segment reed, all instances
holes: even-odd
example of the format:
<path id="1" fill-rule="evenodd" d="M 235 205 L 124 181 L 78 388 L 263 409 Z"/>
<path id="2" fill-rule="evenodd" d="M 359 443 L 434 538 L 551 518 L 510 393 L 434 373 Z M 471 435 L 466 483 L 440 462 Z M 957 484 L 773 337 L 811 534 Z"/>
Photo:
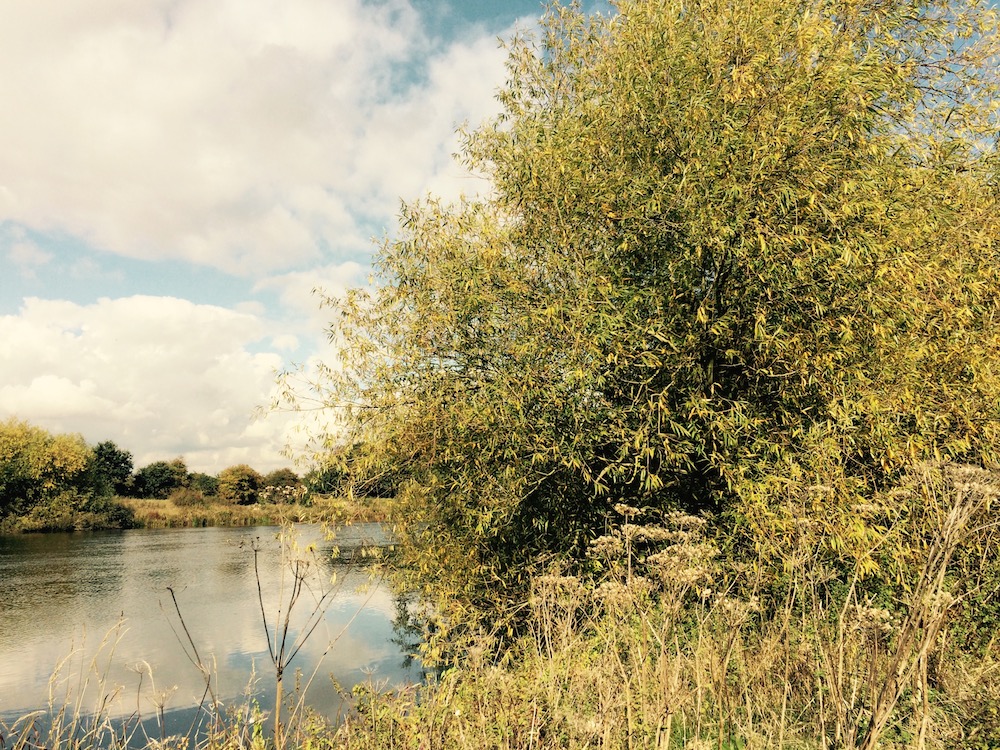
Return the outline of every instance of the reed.
<path id="1" fill-rule="evenodd" d="M 241 505 L 214 501 L 201 504 L 177 504 L 170 500 L 121 498 L 120 502 L 131 510 L 139 527 L 153 529 L 160 528 L 278 526 L 297 523 L 325 523 L 333 525 L 383 521 L 387 516 L 388 500 L 370 501 L 327 496 L 314 497 L 310 504 L 274 504 L 264 503 Z"/>

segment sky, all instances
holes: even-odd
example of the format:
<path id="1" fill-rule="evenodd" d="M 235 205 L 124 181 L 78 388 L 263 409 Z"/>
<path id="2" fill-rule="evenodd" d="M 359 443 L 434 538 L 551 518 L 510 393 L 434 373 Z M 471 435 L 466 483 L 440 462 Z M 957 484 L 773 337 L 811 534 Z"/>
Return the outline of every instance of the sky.
<path id="1" fill-rule="evenodd" d="M 332 356 L 324 341 L 325 318 L 312 289 L 335 293 L 367 283 L 376 240 L 393 232 L 401 202 L 431 193 L 450 199 L 483 191 L 483 182 L 454 163 L 457 125 L 480 122 L 499 111 L 495 96 L 505 77 L 505 53 L 497 40 L 534 26 L 541 11 L 539 0 L 6 0 L 0 35 L 0 269 L 0 420 L 14 417 L 55 432 L 80 433 L 91 445 L 109 439 L 133 454 L 136 467 L 181 456 L 191 470 L 212 473 L 241 462 L 267 472 L 301 457 L 300 416 L 282 412 L 254 416 L 273 399 L 276 372 Z"/>

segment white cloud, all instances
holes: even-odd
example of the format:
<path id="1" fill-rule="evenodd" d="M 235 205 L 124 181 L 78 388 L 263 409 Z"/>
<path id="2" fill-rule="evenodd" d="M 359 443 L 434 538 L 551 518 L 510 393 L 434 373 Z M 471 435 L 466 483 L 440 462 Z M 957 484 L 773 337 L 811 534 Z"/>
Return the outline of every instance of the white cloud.
<path id="1" fill-rule="evenodd" d="M 300 345 L 299 338 L 291 334 L 278 334 L 271 339 L 272 346 L 281 351 L 295 351 Z"/>
<path id="2" fill-rule="evenodd" d="M 380 105 L 372 119 L 368 136 L 360 145 L 357 161 L 358 174 L 370 180 L 371 199 L 378 205 L 390 205 L 401 197 L 412 199 L 428 192 L 447 199 L 455 199 L 461 194 L 475 194 L 483 188 L 483 182 L 467 174 L 452 158 L 461 145 L 456 128 L 467 121 L 474 126 L 498 110 L 494 95 L 504 77 L 504 56 L 494 37 L 483 37 L 472 41 L 456 43 L 429 62 L 427 84 L 411 91 L 408 97 Z M 384 148 L 387 143 L 397 144 L 396 148 Z M 392 175 L 389 181 L 383 175 Z"/>
<path id="3" fill-rule="evenodd" d="M 310 360 L 321 359 L 331 366 L 338 356 L 326 337 L 331 318 L 331 309 L 320 304 L 323 296 L 341 297 L 351 288 L 367 286 L 369 269 L 351 261 L 340 264 L 333 264 L 304 271 L 285 273 L 262 279 L 255 284 L 254 292 L 268 291 L 275 294 L 283 311 L 281 317 L 273 321 L 268 332 L 270 347 L 284 355 L 288 361 L 288 369 L 297 369 Z M 315 371 L 315 363 L 309 370 Z"/>
<path id="4" fill-rule="evenodd" d="M 259 280 L 254 287 L 255 291 L 269 290 L 276 292 L 283 307 L 308 325 L 314 331 L 319 331 L 325 324 L 330 311 L 320 309 L 320 294 L 328 296 L 342 296 L 349 289 L 367 285 L 369 269 L 353 261 L 327 265 L 304 271 L 290 272 Z"/>
<path id="5" fill-rule="evenodd" d="M 211 471 L 242 461 L 263 470 L 287 463 L 276 451 L 289 440 L 299 440 L 292 417 L 281 414 L 255 424 L 249 416 L 272 397 L 273 371 L 299 361 L 307 374 L 337 363 L 324 336 L 330 310 L 320 310 L 314 287 L 335 295 L 367 282 L 372 235 L 391 231 L 400 202 L 431 191 L 448 198 L 482 189 L 450 157 L 459 145 L 453 130 L 462 121 L 478 122 L 498 109 L 493 93 L 504 77 L 504 54 L 493 35 L 467 27 L 462 38 L 447 42 L 428 28 L 407 0 L 8 0 L 0 30 L 0 97 L 5 114 L 0 123 L 0 236 L 9 266 L 24 278 L 43 277 L 58 284 L 58 295 L 84 300 L 130 288 L 140 264 L 115 264 L 113 256 L 187 261 L 245 278 L 235 283 L 258 298 L 218 308 L 166 297 L 126 297 L 83 304 L 28 298 L 19 313 L 0 318 L 0 415 L 15 414 L 53 430 L 82 432 L 92 442 L 109 438 L 135 453 L 138 464 L 183 454 L 192 468 Z M 189 294 L 175 271 L 165 285 L 143 283 L 142 288 Z M 11 310 L 37 283 L 4 302 Z"/>
<path id="6" fill-rule="evenodd" d="M 36 268 L 48 264 L 52 259 L 52 254 L 41 249 L 35 243 L 25 240 L 21 240 L 13 243 L 8 249 L 7 256 L 18 268 L 22 276 L 26 278 L 36 278 Z"/>
<path id="7" fill-rule="evenodd" d="M 503 55 L 492 36 L 438 48 L 407 1 L 294 0 L 10 0 L 0 29 L 0 97 L 6 114 L 0 121 L 0 217 L 42 231 L 61 231 L 115 253 L 140 258 L 179 258 L 249 276 L 311 265 L 330 252 L 342 259 L 366 253 L 371 221 L 379 232 L 396 210 L 398 196 L 411 197 L 430 187 L 448 192 L 466 184 L 450 159 L 453 125 L 470 117 L 474 122 L 496 109 L 491 94 L 503 76 Z M 429 54 L 424 83 L 408 89 L 397 77 L 411 66 L 421 70 Z"/>
<path id="8" fill-rule="evenodd" d="M 269 328 L 267 321 L 248 313 L 171 298 L 138 296 L 119 299 L 102 299 L 91 305 L 29 298 L 18 315 L 0 317 L 0 415 L 16 415 L 57 432 L 81 432 L 92 444 L 108 438 L 134 453 L 137 466 L 183 454 L 191 469 L 214 473 L 231 464 L 246 462 L 263 472 L 289 463 L 280 453 L 295 426 L 289 414 L 254 422 L 253 411 L 269 403 L 274 389 L 274 372 L 283 366 L 283 358 L 275 352 L 253 350 Z"/>

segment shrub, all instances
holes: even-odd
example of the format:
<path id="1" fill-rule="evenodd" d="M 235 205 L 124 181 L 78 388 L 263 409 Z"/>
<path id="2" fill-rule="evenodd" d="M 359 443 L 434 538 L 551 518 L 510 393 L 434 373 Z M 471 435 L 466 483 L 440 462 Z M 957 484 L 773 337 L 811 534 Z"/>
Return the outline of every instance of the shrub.
<path id="1" fill-rule="evenodd" d="M 198 490 L 203 493 L 206 497 L 218 495 L 219 482 L 218 478 L 201 472 L 195 472 L 190 474 L 188 483 L 191 488 Z"/>
<path id="2" fill-rule="evenodd" d="M 302 481 L 295 472 L 287 468 L 282 468 L 269 473 L 262 479 L 263 487 L 259 498 L 262 502 L 285 503 L 294 503 L 301 502 L 306 491 Z"/>
<path id="3" fill-rule="evenodd" d="M 138 470 L 133 478 L 132 485 L 132 492 L 136 497 L 165 499 L 176 489 L 187 485 L 188 472 L 183 459 L 177 458 L 170 462 L 158 461 L 150 464 Z"/>
<path id="4" fill-rule="evenodd" d="M 263 484 L 263 477 L 251 467 L 245 464 L 239 464 L 223 470 L 219 475 L 219 498 L 243 505 L 257 503 Z"/>
<path id="5" fill-rule="evenodd" d="M 182 487 L 173 491 L 168 498 L 175 506 L 185 506 L 202 505 L 206 504 L 206 498 L 202 491 L 188 487 Z"/>

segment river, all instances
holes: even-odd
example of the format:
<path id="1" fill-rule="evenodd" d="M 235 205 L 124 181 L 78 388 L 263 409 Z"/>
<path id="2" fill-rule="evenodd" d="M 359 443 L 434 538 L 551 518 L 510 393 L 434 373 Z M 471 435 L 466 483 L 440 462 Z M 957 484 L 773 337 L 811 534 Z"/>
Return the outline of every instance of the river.
<path id="1" fill-rule="evenodd" d="M 265 708 L 273 701 L 275 676 L 264 625 L 265 620 L 274 643 L 293 587 L 296 559 L 305 585 L 293 614 L 286 644 L 289 650 L 310 626 L 309 618 L 324 591 L 331 594 L 319 604 L 318 624 L 286 671 L 286 691 L 294 685 L 296 668 L 306 680 L 315 673 L 305 697 L 309 705 L 334 720 L 346 705 L 343 691 L 366 681 L 388 688 L 420 679 L 417 668 L 409 666 L 394 633 L 395 602 L 387 587 L 358 565 L 344 562 L 362 544 L 387 542 L 379 526 L 363 524 L 342 529 L 329 541 L 316 526 L 298 527 L 297 552 L 279 541 L 277 528 L 217 528 L 0 536 L 0 718 L 7 722 L 26 713 L 68 703 L 84 713 L 95 710 L 107 694 L 113 696 L 105 712 L 115 718 L 137 714 L 145 720 L 162 710 L 180 726 L 201 702 L 206 680 L 193 661 L 208 667 L 212 691 L 225 706 L 238 706 L 250 695 Z"/>

